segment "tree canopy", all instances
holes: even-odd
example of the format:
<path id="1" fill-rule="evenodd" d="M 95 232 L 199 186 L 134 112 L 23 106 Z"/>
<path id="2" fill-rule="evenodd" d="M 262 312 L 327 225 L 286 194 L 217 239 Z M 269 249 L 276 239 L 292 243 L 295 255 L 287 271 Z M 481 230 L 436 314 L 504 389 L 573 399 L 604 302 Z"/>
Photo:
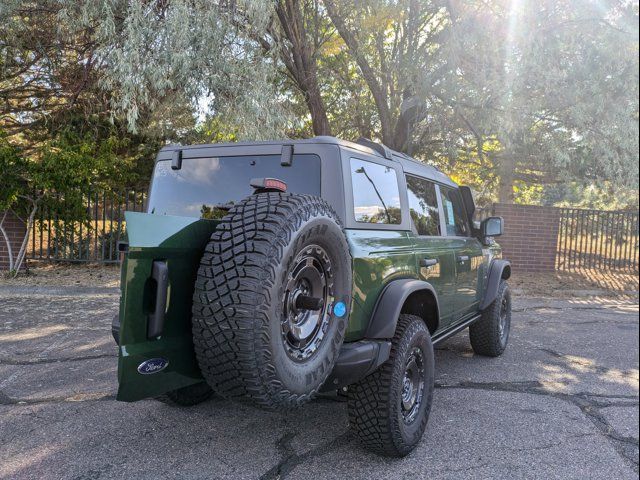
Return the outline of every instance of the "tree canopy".
<path id="1" fill-rule="evenodd" d="M 104 173 L 112 184 L 148 179 L 153 152 L 165 142 L 228 141 L 332 134 L 352 141 L 363 135 L 437 165 L 458 180 L 474 187 L 482 202 L 507 201 L 619 208 L 636 204 L 638 179 L 638 2 L 623 0 L 268 0 L 80 0 L 4 1 L 0 7 L 0 126 L 5 166 L 18 158 L 30 165 L 43 165 L 54 151 L 58 162 L 71 162 L 63 153 L 90 147 L 95 152 L 108 152 L 116 168 Z"/>

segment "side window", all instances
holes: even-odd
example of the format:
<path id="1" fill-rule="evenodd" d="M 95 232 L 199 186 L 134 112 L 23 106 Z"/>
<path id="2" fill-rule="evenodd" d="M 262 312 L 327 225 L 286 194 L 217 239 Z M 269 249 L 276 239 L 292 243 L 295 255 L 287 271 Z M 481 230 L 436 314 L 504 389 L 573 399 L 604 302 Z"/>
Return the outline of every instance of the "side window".
<path id="1" fill-rule="evenodd" d="M 406 176 L 408 198 L 411 217 L 419 235 L 430 236 L 440 236 L 440 220 L 435 186 L 432 182 L 412 176 Z"/>
<path id="2" fill-rule="evenodd" d="M 356 222 L 383 224 L 401 224 L 401 211 L 399 190 L 396 172 L 393 168 L 351 157 L 350 162 L 351 176 L 353 191 L 354 213 Z"/>
<path id="3" fill-rule="evenodd" d="M 456 189 L 440 186 L 441 198 L 447 232 L 448 236 L 469 236 L 469 228 L 467 223 L 466 214 L 464 210 L 462 198 L 460 192 Z"/>

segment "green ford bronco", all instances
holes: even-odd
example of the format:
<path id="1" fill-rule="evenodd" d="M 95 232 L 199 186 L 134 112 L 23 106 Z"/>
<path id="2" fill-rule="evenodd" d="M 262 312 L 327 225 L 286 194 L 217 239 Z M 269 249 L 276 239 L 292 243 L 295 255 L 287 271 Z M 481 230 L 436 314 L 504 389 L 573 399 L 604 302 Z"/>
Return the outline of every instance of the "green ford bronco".
<path id="1" fill-rule="evenodd" d="M 472 221 L 475 208 L 470 189 L 457 185 L 438 170 L 366 139 L 353 143 L 326 136 L 308 140 L 165 147 L 157 157 L 145 213 L 126 212 L 127 241 L 119 244 L 122 260 L 120 308 L 111 328 L 119 346 L 118 399 L 126 402 L 154 396 L 179 405 L 194 405 L 214 394 L 229 398 L 247 398 L 263 408 L 298 407 L 320 392 L 339 392 L 347 397 L 350 426 L 363 444 L 382 455 L 405 456 L 418 444 L 425 429 L 433 397 L 434 379 L 434 345 L 467 327 L 475 353 L 498 357 L 505 349 L 510 331 L 511 299 L 508 285 L 511 269 L 493 238 L 502 233 L 502 218 L 492 216 L 479 224 Z"/>

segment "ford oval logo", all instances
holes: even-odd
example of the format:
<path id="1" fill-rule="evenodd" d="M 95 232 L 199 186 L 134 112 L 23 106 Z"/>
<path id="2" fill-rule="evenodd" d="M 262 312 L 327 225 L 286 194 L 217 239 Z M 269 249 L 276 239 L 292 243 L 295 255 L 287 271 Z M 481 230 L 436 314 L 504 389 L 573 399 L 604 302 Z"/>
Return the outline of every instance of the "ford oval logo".
<path id="1" fill-rule="evenodd" d="M 145 361 L 140 364 L 137 369 L 139 373 L 144 375 L 157 373 L 163 370 L 167 367 L 169 363 L 167 359 L 161 358 L 154 358 Z"/>

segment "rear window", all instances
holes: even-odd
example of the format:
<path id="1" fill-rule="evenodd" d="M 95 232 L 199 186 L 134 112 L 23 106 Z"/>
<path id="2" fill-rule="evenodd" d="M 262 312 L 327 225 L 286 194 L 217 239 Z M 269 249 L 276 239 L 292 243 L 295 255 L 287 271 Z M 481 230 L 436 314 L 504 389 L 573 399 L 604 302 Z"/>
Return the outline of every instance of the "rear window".
<path id="1" fill-rule="evenodd" d="M 287 192 L 308 194 L 320 196 L 320 158 L 313 154 L 298 154 L 293 156 L 292 165 L 287 167 L 280 166 L 281 155 L 262 155 L 183 159 L 181 170 L 171 170 L 171 161 L 158 161 L 154 169 L 147 211 L 152 214 L 185 216 L 205 218 L 218 218 L 224 215 L 230 207 L 252 193 L 253 189 L 250 185 L 251 179 L 269 177 L 283 180 L 287 185 Z"/>

